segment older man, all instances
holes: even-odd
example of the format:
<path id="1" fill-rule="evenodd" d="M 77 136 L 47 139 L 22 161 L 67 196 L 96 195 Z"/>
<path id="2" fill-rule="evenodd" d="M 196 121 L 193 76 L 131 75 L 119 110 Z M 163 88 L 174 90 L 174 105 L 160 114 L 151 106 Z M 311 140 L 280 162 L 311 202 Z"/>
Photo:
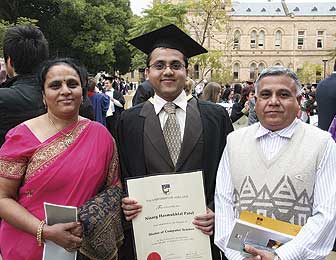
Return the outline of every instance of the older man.
<path id="1" fill-rule="evenodd" d="M 256 112 L 260 122 L 230 134 L 218 169 L 215 196 L 216 214 L 215 243 L 224 251 L 228 259 L 245 259 L 237 252 L 226 248 L 226 244 L 233 226 L 234 217 L 238 217 L 241 210 L 247 210 L 280 220 L 304 226 L 296 237 L 275 250 L 275 254 L 248 246 L 244 249 L 253 255 L 250 259 L 272 260 L 277 259 L 285 260 L 322 259 L 331 251 L 336 232 L 335 218 L 336 214 L 336 178 L 335 174 L 336 160 L 336 145 L 328 133 L 300 121 L 296 118 L 299 108 L 298 98 L 301 85 L 296 75 L 287 68 L 277 66 L 264 70 L 259 77 L 256 83 Z M 244 147 L 240 146 L 244 139 Z"/>
<path id="2" fill-rule="evenodd" d="M 120 123 L 119 147 L 122 169 L 122 177 L 133 177 L 159 173 L 191 171 L 202 169 L 204 173 L 204 185 L 208 210 L 202 215 L 196 217 L 193 224 L 206 235 L 213 235 L 214 205 L 213 200 L 217 168 L 219 163 L 220 157 L 226 143 L 226 135 L 233 130 L 227 113 L 223 107 L 193 98 L 188 98 L 183 90 L 187 78 L 188 58 L 207 51 L 173 24 L 133 39 L 129 42 L 148 54 L 146 73 L 147 77 L 155 92 L 154 98 L 123 112 Z M 135 219 L 141 210 L 141 203 L 137 202 L 135 198 L 123 198 L 122 207 L 127 220 Z M 127 235 L 130 233 L 126 231 L 125 251 L 131 255 L 124 255 L 124 259 L 134 260 L 133 251 L 127 248 L 128 242 Z M 220 260 L 219 250 L 213 246 L 213 260 Z"/>

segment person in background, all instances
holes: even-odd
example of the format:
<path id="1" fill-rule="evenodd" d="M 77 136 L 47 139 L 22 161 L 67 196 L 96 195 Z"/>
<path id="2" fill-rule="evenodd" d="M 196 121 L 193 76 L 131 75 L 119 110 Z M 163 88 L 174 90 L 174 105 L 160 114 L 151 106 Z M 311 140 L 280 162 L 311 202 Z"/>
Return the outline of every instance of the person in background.
<path id="1" fill-rule="evenodd" d="M 45 224 L 44 202 L 62 205 L 80 207 L 99 192 L 104 186 L 115 188 L 116 203 L 120 202 L 122 192 L 120 186 L 118 157 L 114 140 L 106 129 L 102 125 L 79 116 L 79 109 L 83 96 L 82 88 L 85 78 L 82 74 L 83 70 L 71 59 L 58 59 L 45 62 L 39 75 L 40 89 L 48 112 L 24 122 L 9 131 L 6 137 L 6 141 L 0 150 L 0 215 L 2 219 L 0 230 L 0 245 L 2 260 L 18 259 L 23 260 L 35 260 L 42 259 L 43 244 L 45 240 L 50 240 L 70 252 L 78 250 L 85 244 L 90 243 L 96 244 L 102 238 L 98 236 L 90 241 L 83 240 L 82 224 L 75 222 L 51 225 Z M 108 232 L 112 232 L 121 223 L 120 215 L 107 226 Z M 105 241 L 106 244 L 116 245 L 110 248 L 112 254 L 117 252 L 116 241 Z M 104 219 L 97 215 L 94 220 L 106 224 Z M 122 233 L 115 233 L 117 240 L 122 239 Z M 106 233 L 100 228 L 101 234 Z M 98 226 L 92 223 L 98 231 Z"/>
<path id="2" fill-rule="evenodd" d="M 222 96 L 223 103 L 222 101 L 221 105 L 225 107 L 229 115 L 231 115 L 231 113 L 232 107 L 234 103 L 233 100 L 234 94 L 233 90 L 229 87 L 226 87 Z"/>
<path id="3" fill-rule="evenodd" d="M 244 115 L 248 115 L 249 109 L 249 100 L 254 97 L 254 89 L 250 87 L 246 87 L 242 89 L 241 96 L 239 102 L 235 103 L 234 104 L 232 108 L 232 112 L 230 117 L 232 121 L 233 122 L 237 121 L 240 117 Z"/>
<path id="4" fill-rule="evenodd" d="M 119 86 L 119 83 L 115 83 L 118 81 L 113 81 L 113 77 L 111 77 L 105 76 L 105 78 L 104 85 L 106 90 L 105 94 L 110 97 L 110 106 L 106 114 L 106 124 L 107 128 L 110 132 L 113 137 L 116 138 L 118 125 L 121 113 L 124 111 L 125 100 L 122 94 L 114 88 L 112 86 L 112 81 Z"/>
<path id="5" fill-rule="evenodd" d="M 226 143 L 226 135 L 233 130 L 228 114 L 223 107 L 188 96 L 183 91 L 187 77 L 188 65 L 188 58 L 203 53 L 207 51 L 190 37 L 174 25 L 169 25 L 133 39 L 128 42 L 147 54 L 146 69 L 146 75 L 155 92 L 154 98 L 124 111 L 120 122 L 118 144 L 120 154 L 123 180 L 128 177 L 133 177 L 161 173 L 173 172 L 177 174 L 182 172 L 202 169 L 204 174 L 204 186 L 207 209 L 205 213 L 195 217 L 193 223 L 205 236 L 209 236 L 213 242 L 214 208 L 213 199 L 217 166 L 222 152 Z M 137 202 L 135 198 L 124 197 L 122 204 L 123 211 L 127 221 L 133 220 L 141 210 L 141 202 Z M 129 226 L 125 228 L 124 260 L 135 260 L 133 247 L 131 227 Z M 212 243 L 212 260 L 221 260 L 219 249 Z M 175 143 L 167 142 L 171 138 L 175 139 Z M 170 133 L 176 133 L 172 137 Z"/>
<path id="6" fill-rule="evenodd" d="M 2 84 L 5 80 L 6 82 L 7 76 L 6 70 L 5 66 L 5 63 L 3 59 L 1 57 L 0 60 L 0 88 Z"/>
<path id="7" fill-rule="evenodd" d="M 194 87 L 194 81 L 190 78 L 188 77 L 185 84 L 184 89 L 184 90 L 186 94 L 186 96 L 192 95 Z"/>
<path id="8" fill-rule="evenodd" d="M 209 101 L 214 103 L 218 103 L 220 98 L 221 92 L 221 87 L 218 83 L 214 82 L 209 82 L 204 88 L 201 97 L 202 100 Z"/>
<path id="9" fill-rule="evenodd" d="M 150 98 L 154 96 L 154 92 L 153 88 L 148 80 L 146 80 L 140 84 L 137 88 L 132 100 L 132 106 L 136 106 L 138 104 L 142 103 L 146 101 Z"/>
<path id="10" fill-rule="evenodd" d="M 37 27 L 30 25 L 19 25 L 9 28 L 5 33 L 3 43 L 3 53 L 7 74 L 10 79 L 6 81 L 0 90 L 0 147 L 5 141 L 5 136 L 8 130 L 29 119 L 45 113 L 45 109 L 36 77 L 36 73 L 39 65 L 48 58 L 49 54 L 48 43 L 43 34 Z"/>
<path id="11" fill-rule="evenodd" d="M 256 104 L 255 109 L 260 122 L 233 132 L 229 137 L 217 173 L 215 201 L 216 208 L 215 233 L 215 243 L 222 249 L 229 260 L 249 260 L 260 259 L 264 260 L 323 259 L 329 254 L 332 248 L 336 234 L 336 188 L 335 168 L 336 164 L 336 145 L 330 134 L 297 119 L 297 115 L 300 108 L 298 98 L 301 92 L 301 84 L 296 74 L 289 69 L 279 66 L 275 66 L 262 71 L 256 82 Z M 233 227 L 234 217 L 239 218 L 241 210 L 246 210 L 279 220 L 303 226 L 301 230 L 293 239 L 276 249 L 274 253 L 258 249 L 246 244 L 244 248 L 246 252 L 253 255 L 249 258 L 245 258 L 238 252 L 225 247 Z M 243 140 L 244 148 L 240 147 Z"/>
<path id="12" fill-rule="evenodd" d="M 336 59 L 334 65 L 334 70 L 330 76 L 319 82 L 316 92 L 316 96 L 318 115 L 318 127 L 322 129 L 327 131 L 333 119 L 336 114 L 336 77 Z"/>
<path id="13" fill-rule="evenodd" d="M 95 115 L 95 121 L 99 122 L 105 126 L 106 126 L 106 113 L 109 108 L 110 103 L 110 99 L 107 95 L 103 93 L 103 94 L 95 92 L 96 86 L 96 82 L 94 78 L 93 77 L 89 77 L 87 85 L 88 89 L 88 96 L 91 101 Z"/>
<path id="14" fill-rule="evenodd" d="M 255 105 L 256 101 L 254 97 L 250 98 L 249 102 L 249 106 L 248 121 L 248 125 L 251 125 L 257 122 L 258 122 L 258 120 L 255 110 Z"/>
<path id="15" fill-rule="evenodd" d="M 77 66 L 84 70 L 83 71 L 82 73 L 84 76 L 84 84 L 82 90 L 83 88 L 83 99 L 79 109 L 79 115 L 84 117 L 93 121 L 95 120 L 95 115 L 92 103 L 88 96 L 88 89 L 87 85 L 88 79 L 88 73 L 86 69 L 83 66 L 79 65 Z"/>
<path id="16" fill-rule="evenodd" d="M 123 94 L 121 95 L 125 95 L 128 94 L 129 86 L 127 82 L 125 82 L 124 78 L 121 78 L 120 81 L 119 86 L 120 84 L 120 92 Z"/>

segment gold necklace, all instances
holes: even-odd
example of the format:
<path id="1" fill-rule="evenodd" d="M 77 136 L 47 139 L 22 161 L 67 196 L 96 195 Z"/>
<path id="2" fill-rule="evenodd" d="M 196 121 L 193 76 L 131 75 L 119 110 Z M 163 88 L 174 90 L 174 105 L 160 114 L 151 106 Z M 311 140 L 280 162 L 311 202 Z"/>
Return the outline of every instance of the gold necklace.
<path id="1" fill-rule="evenodd" d="M 47 115 L 49 120 L 54 128 L 64 136 L 64 140 L 63 141 L 66 147 L 68 147 L 72 144 L 73 140 L 74 139 L 72 135 L 74 130 L 75 129 L 76 129 L 79 122 L 78 117 L 77 120 L 76 125 L 72 128 L 70 132 L 66 133 L 63 132 L 63 129 L 61 130 L 57 128 L 54 122 L 50 117 L 48 113 Z"/>

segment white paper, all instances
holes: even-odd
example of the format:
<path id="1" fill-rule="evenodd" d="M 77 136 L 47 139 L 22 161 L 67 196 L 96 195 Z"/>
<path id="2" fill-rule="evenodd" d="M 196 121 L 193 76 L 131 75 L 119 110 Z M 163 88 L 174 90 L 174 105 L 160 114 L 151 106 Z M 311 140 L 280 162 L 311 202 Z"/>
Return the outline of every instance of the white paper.
<path id="1" fill-rule="evenodd" d="M 291 240 L 294 237 L 287 234 L 282 233 L 257 225 L 239 219 L 235 219 L 234 226 L 229 239 L 227 246 L 229 248 L 240 252 L 245 257 L 250 257 L 251 255 L 243 251 L 244 244 L 248 244 L 253 246 L 259 249 L 266 250 L 272 252 L 283 244 Z"/>
<path id="2" fill-rule="evenodd" d="M 51 225 L 60 223 L 77 222 L 77 207 L 58 205 L 44 202 L 44 206 L 46 219 L 46 224 Z M 44 246 L 43 256 L 43 260 L 76 260 L 77 255 L 77 251 L 73 252 L 69 252 L 60 246 L 51 241 L 46 240 Z"/>
<path id="3" fill-rule="evenodd" d="M 202 260 L 207 260 L 211 259 L 210 239 L 192 224 L 195 216 L 206 214 L 206 208 L 203 184 L 202 171 L 197 172 L 166 174 L 159 175 L 127 180 L 128 193 L 130 198 L 135 198 L 142 206 L 142 212 L 132 221 L 134 233 L 137 254 L 138 260 L 153 259 L 158 259 L 159 255 L 163 260 L 189 260 L 193 259 Z"/>

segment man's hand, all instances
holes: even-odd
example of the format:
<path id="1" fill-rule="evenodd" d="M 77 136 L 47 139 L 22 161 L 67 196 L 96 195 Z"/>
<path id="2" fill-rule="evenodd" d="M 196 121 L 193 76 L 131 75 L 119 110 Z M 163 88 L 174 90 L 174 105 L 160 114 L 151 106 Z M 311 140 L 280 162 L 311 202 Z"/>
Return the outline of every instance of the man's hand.
<path id="1" fill-rule="evenodd" d="M 208 235 L 212 235 L 213 234 L 214 220 L 215 215 L 213 211 L 211 209 L 207 208 L 207 213 L 203 215 L 197 216 L 194 219 L 193 224 L 195 225 L 197 229 L 201 230 L 204 234 Z"/>
<path id="2" fill-rule="evenodd" d="M 135 200 L 128 197 L 126 197 L 122 199 L 122 207 L 126 220 L 129 221 L 135 218 L 142 209 L 142 205 L 138 204 L 139 203 Z"/>
<path id="3" fill-rule="evenodd" d="M 251 254 L 254 256 L 250 258 L 244 258 L 244 260 L 274 260 L 275 255 L 271 253 L 271 252 L 263 250 L 259 250 L 255 248 L 254 247 L 249 245 L 245 245 L 245 248 L 244 248 L 246 252 Z"/>

